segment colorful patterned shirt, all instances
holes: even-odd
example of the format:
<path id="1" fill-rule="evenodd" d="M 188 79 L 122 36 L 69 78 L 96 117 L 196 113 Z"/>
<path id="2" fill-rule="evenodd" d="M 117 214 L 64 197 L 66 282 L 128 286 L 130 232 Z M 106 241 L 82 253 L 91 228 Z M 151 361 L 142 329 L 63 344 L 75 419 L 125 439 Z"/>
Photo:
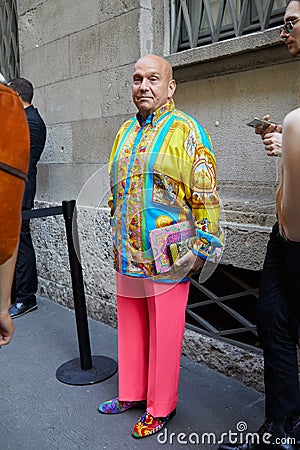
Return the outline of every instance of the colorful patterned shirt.
<path id="1" fill-rule="evenodd" d="M 220 206 L 216 186 L 216 161 L 211 145 L 211 140 L 205 129 L 192 117 L 176 109 L 173 100 L 160 107 L 145 120 L 140 114 L 124 123 L 117 135 L 112 149 L 110 161 L 111 196 L 109 201 L 115 256 L 115 269 L 124 275 L 157 279 L 157 275 L 149 238 L 149 230 L 192 219 L 196 229 L 196 238 L 192 251 L 197 255 L 205 259 L 217 260 L 220 256 L 222 247 L 222 235 L 219 225 Z M 172 281 L 172 274 L 164 274 L 164 281 Z"/>

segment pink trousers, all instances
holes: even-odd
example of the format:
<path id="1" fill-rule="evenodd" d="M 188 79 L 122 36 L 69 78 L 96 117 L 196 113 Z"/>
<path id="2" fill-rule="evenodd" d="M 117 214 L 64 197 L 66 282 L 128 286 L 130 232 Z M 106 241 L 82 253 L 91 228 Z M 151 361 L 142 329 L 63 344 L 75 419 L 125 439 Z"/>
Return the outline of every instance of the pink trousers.
<path id="1" fill-rule="evenodd" d="M 174 284 L 154 282 L 148 279 L 129 277 L 117 273 L 117 306 L 118 328 L 119 400 L 136 401 L 147 400 L 147 411 L 155 417 L 163 417 L 169 414 L 176 406 L 178 399 L 178 387 L 180 368 L 180 361 L 185 323 L 185 311 L 188 299 L 189 282 Z"/>

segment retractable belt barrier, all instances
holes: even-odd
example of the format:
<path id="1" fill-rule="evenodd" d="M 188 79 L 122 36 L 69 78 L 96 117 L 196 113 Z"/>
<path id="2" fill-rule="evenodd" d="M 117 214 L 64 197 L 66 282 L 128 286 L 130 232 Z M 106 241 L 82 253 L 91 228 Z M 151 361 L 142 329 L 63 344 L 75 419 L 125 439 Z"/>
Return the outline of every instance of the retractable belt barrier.
<path id="1" fill-rule="evenodd" d="M 76 358 L 66 362 L 57 369 L 56 374 L 56 378 L 63 383 L 74 385 L 84 385 L 93 384 L 107 379 L 114 375 L 117 370 L 117 363 L 111 358 L 104 356 L 92 356 L 91 352 L 88 323 L 83 280 L 82 268 L 80 260 L 79 241 L 77 224 L 76 203 L 75 199 L 74 200 L 62 201 L 62 206 L 36 209 L 23 211 L 22 216 L 23 220 L 59 215 L 63 215 L 65 226 L 72 284 L 78 342 L 80 358 Z"/>

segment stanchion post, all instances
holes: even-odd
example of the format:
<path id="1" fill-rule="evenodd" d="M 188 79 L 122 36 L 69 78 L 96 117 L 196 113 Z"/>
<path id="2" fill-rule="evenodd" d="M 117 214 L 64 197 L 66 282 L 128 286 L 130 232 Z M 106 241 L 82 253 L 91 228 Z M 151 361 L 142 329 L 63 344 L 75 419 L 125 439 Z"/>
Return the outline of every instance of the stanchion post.
<path id="1" fill-rule="evenodd" d="M 91 356 L 91 351 L 84 288 L 82 269 L 80 259 L 79 241 L 77 225 L 76 200 L 62 201 L 62 209 L 65 225 L 70 265 L 75 312 L 80 358 L 76 358 L 66 362 L 59 367 L 56 372 L 56 376 L 58 380 L 64 383 L 74 385 L 84 385 L 97 383 L 106 380 L 116 373 L 117 369 L 117 363 L 111 358 L 99 355 Z"/>
<path id="2" fill-rule="evenodd" d="M 71 276 L 77 331 L 80 358 L 75 358 L 61 365 L 56 372 L 56 378 L 63 383 L 74 385 L 85 385 L 97 383 L 106 380 L 115 374 L 117 370 L 117 365 L 116 361 L 109 357 L 99 355 L 91 356 L 91 351 L 84 289 L 83 276 L 80 255 L 80 250 L 77 223 L 76 200 L 64 200 L 61 206 L 49 208 L 34 209 L 29 211 L 23 211 L 22 218 L 27 220 L 32 218 L 36 218 L 59 215 L 63 214 L 65 224 Z"/>
<path id="3" fill-rule="evenodd" d="M 77 327 L 77 332 L 81 365 L 82 370 L 88 370 L 92 368 L 92 362 L 90 342 L 88 324 L 86 307 L 82 269 L 80 258 L 80 252 L 77 222 L 76 200 L 62 201 L 63 214 L 65 225 L 69 258 L 73 293 L 75 314 Z"/>

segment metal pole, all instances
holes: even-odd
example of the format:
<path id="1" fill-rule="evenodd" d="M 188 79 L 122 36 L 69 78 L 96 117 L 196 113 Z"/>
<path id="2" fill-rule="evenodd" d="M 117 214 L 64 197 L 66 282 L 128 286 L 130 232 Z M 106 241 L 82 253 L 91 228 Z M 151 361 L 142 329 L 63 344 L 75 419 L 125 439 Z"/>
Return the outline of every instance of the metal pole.
<path id="1" fill-rule="evenodd" d="M 81 370 L 90 370 L 93 366 L 92 362 L 90 342 L 88 324 L 83 280 L 82 269 L 80 261 L 79 243 L 77 223 L 76 204 L 76 200 L 62 201 L 63 214 L 65 225 L 71 274 L 75 313 L 77 328 L 77 332 L 81 366 Z"/>
<path id="2" fill-rule="evenodd" d="M 37 209 L 23 212 L 23 219 L 35 218 L 59 215 L 63 214 L 65 225 L 69 258 L 76 321 L 80 358 L 75 358 L 62 364 L 56 371 L 56 378 L 63 383 L 74 385 L 85 385 L 97 383 L 107 379 L 116 373 L 118 367 L 116 361 L 106 356 L 97 355 L 91 356 L 91 351 L 85 297 L 82 269 L 80 259 L 80 250 L 77 223 L 76 204 L 75 200 L 66 200 L 58 207 Z"/>

